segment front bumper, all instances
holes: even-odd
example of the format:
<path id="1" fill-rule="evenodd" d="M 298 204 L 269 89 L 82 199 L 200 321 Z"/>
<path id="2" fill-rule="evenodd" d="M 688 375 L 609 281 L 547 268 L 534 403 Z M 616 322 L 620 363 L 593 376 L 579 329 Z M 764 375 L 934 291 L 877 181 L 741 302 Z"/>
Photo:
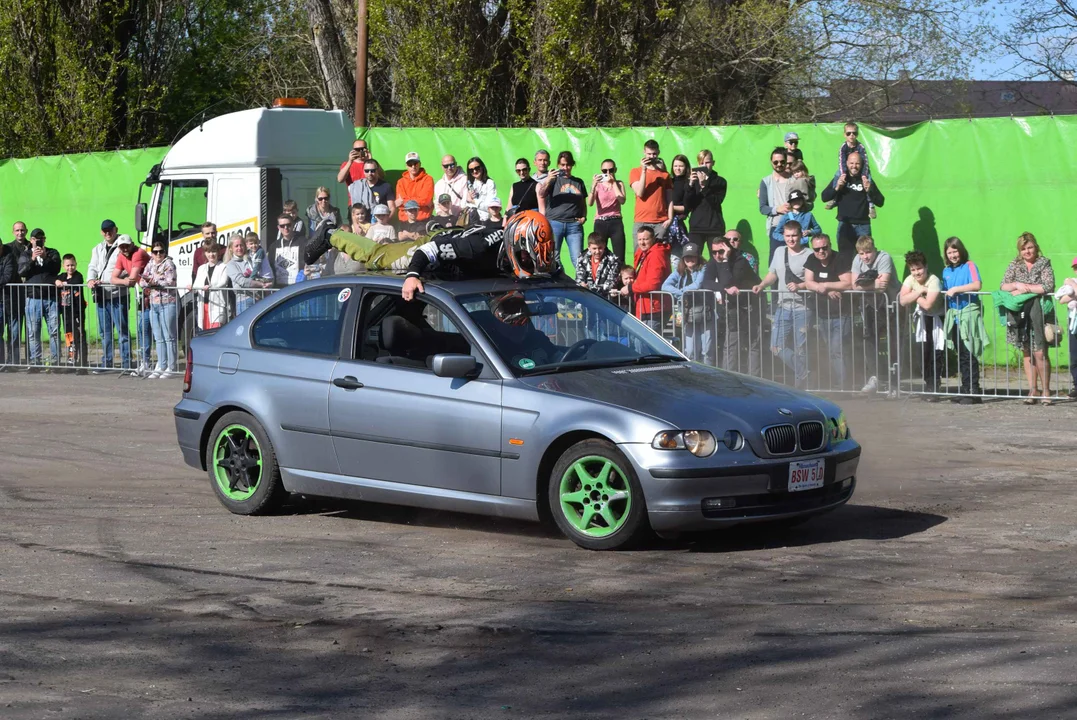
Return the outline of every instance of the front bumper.
<path id="1" fill-rule="evenodd" d="M 205 469 L 201 455 L 201 441 L 206 422 L 212 410 L 211 406 L 202 402 L 184 398 L 175 406 L 173 411 L 176 425 L 177 440 L 185 462 L 189 466 L 202 470 Z"/>
<path id="2" fill-rule="evenodd" d="M 654 450 L 649 445 L 629 444 L 620 446 L 633 463 L 644 493 L 651 527 L 657 531 L 688 531 L 713 529 L 745 523 L 813 515 L 838 507 L 850 499 L 854 491 L 861 447 L 851 439 L 835 444 L 825 452 L 779 459 L 760 459 L 748 449 L 731 454 L 720 451 L 710 458 L 701 459 L 684 452 Z M 788 492 L 789 465 L 791 461 L 818 459 L 825 459 L 823 487 L 795 492 Z M 705 508 L 704 500 L 712 501 Z"/>

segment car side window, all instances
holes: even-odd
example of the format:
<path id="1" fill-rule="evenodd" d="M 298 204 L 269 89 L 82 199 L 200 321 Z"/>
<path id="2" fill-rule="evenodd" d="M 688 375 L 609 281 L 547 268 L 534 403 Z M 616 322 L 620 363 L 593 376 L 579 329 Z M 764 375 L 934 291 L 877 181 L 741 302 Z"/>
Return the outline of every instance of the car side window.
<path id="1" fill-rule="evenodd" d="M 334 355 L 338 354 L 343 324 L 349 302 L 353 302 L 351 289 L 337 286 L 320 288 L 291 297 L 262 315 L 254 324 L 252 330 L 253 344 L 259 348 L 307 353 L 321 355 Z"/>
<path id="2" fill-rule="evenodd" d="M 420 299 L 405 301 L 396 293 L 367 292 L 364 296 L 359 325 L 356 357 L 360 360 L 416 369 L 429 369 L 433 356 L 439 354 L 471 354 L 471 345 L 451 317 L 437 306 Z"/>

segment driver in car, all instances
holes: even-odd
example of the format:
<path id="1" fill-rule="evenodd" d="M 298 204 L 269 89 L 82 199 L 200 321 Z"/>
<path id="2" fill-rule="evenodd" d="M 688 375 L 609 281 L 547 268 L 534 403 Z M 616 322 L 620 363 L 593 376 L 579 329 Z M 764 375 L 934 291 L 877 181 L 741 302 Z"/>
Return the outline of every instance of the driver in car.
<path id="1" fill-rule="evenodd" d="M 562 356 L 563 348 L 558 348 L 544 333 L 537 329 L 531 321 L 532 316 L 524 295 L 518 291 L 512 291 L 493 298 L 489 303 L 490 313 L 497 322 L 490 328 L 497 336 L 494 340 L 502 355 L 515 367 L 527 370 L 555 362 Z"/>

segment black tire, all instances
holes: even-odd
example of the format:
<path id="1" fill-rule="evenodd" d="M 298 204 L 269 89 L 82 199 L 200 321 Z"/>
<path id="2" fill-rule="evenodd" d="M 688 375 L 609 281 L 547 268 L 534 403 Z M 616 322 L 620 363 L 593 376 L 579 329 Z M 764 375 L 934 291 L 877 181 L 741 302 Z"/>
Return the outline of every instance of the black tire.
<path id="1" fill-rule="evenodd" d="M 257 515 L 270 513 L 278 508 L 286 496 L 272 443 L 259 422 L 246 412 L 232 411 L 219 418 L 210 434 L 205 452 L 207 470 L 211 486 L 218 499 L 230 512 L 241 515 Z"/>
<path id="2" fill-rule="evenodd" d="M 604 440 L 593 439 L 579 442 L 568 449 L 556 463 L 548 483 L 548 497 L 550 512 L 562 533 L 582 548 L 593 550 L 628 549 L 650 533 L 643 493 L 631 463 L 614 445 Z"/>

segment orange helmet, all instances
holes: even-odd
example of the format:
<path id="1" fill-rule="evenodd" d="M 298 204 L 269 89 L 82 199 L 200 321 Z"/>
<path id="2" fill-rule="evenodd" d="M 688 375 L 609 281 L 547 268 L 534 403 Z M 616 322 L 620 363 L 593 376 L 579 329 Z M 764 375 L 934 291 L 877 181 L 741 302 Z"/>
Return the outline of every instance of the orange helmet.
<path id="1" fill-rule="evenodd" d="M 558 266 L 553 231 L 549 222 L 545 216 L 534 209 L 515 213 L 509 220 L 504 230 L 504 251 L 512 272 L 519 278 L 527 278 L 533 275 L 549 275 L 556 271 Z"/>
<path id="2" fill-rule="evenodd" d="M 496 319 L 506 324 L 519 326 L 526 325 L 530 320 L 530 312 L 523 294 L 517 291 L 511 291 L 492 299 L 489 304 L 490 311 Z"/>

